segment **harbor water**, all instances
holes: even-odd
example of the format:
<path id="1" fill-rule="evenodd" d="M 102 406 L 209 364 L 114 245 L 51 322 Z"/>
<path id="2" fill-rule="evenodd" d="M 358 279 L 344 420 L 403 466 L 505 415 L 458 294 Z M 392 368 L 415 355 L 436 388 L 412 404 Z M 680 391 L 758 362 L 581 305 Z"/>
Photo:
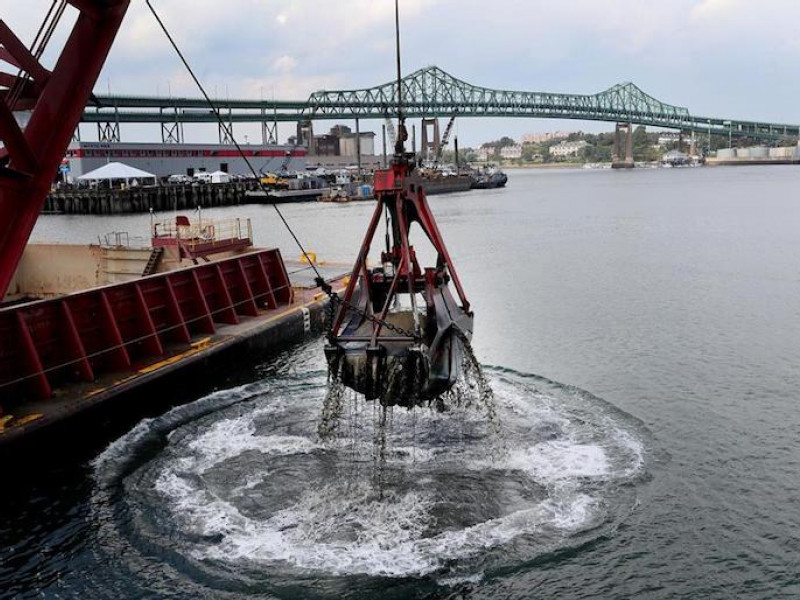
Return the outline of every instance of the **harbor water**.
<path id="1" fill-rule="evenodd" d="M 110 438 L 99 436 L 79 452 L 55 449 L 53 461 L 35 472 L 4 479 L 0 496 L 0 598 L 510 598 L 795 598 L 800 596 L 800 406 L 800 207 L 796 193 L 800 172 L 789 166 L 744 168 L 512 171 L 507 188 L 436 196 L 430 202 L 476 314 L 474 347 L 493 386 L 500 431 L 493 430 L 484 407 L 458 407 L 446 412 L 393 409 L 384 461 L 375 460 L 376 407 L 348 396 L 337 438 L 323 443 L 316 434 L 327 383 L 319 337 L 247 364 L 225 365 L 226 377 L 183 398 L 164 397 L 162 408 Z M 296 204 L 280 207 L 299 235 L 322 261 L 353 261 L 374 205 L 371 201 L 345 204 Z M 111 230 L 146 236 L 149 215 L 98 217 L 42 216 L 33 240 L 90 243 Z M 258 246 L 278 245 L 288 259 L 299 254 L 269 205 L 205 210 L 202 217 L 251 216 Z"/>

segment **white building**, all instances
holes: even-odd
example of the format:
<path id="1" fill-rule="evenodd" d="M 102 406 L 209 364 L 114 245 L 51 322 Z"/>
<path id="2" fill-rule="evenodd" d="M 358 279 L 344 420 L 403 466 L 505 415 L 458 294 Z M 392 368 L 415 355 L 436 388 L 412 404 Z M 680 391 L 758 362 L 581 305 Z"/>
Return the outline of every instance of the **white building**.
<path id="1" fill-rule="evenodd" d="M 554 132 L 528 134 L 522 135 L 522 144 L 540 144 L 546 142 L 565 139 L 571 135 L 571 132 L 556 131 Z"/>
<path id="2" fill-rule="evenodd" d="M 677 143 L 680 138 L 680 134 L 677 132 L 660 132 L 658 139 L 658 146 L 663 147 L 673 143 Z"/>
<path id="3" fill-rule="evenodd" d="M 495 147 L 480 147 L 476 152 L 476 157 L 478 161 L 485 161 L 490 160 L 493 156 L 495 152 Z"/>
<path id="4" fill-rule="evenodd" d="M 518 159 L 522 157 L 522 146 L 520 145 L 504 146 L 500 152 L 501 157 L 505 159 Z"/>
<path id="5" fill-rule="evenodd" d="M 578 141 L 569 142 L 563 141 L 558 144 L 551 147 L 550 150 L 550 155 L 557 158 L 577 157 L 581 150 L 589 145 L 585 140 L 580 140 Z"/>

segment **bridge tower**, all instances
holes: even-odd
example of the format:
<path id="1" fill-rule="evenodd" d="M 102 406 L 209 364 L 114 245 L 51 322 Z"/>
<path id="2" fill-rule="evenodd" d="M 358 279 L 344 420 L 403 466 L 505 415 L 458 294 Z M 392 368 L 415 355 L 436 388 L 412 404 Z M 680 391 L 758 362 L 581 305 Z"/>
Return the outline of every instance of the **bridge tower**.
<path id="1" fill-rule="evenodd" d="M 633 149 L 633 127 L 631 122 L 626 123 L 616 123 L 614 150 L 612 158 L 612 168 L 619 169 L 634 168 Z"/>
<path id="2" fill-rule="evenodd" d="M 439 122 L 438 118 L 423 118 L 421 126 L 421 136 L 420 154 L 425 162 L 432 162 L 438 154 L 441 142 L 440 133 Z"/>

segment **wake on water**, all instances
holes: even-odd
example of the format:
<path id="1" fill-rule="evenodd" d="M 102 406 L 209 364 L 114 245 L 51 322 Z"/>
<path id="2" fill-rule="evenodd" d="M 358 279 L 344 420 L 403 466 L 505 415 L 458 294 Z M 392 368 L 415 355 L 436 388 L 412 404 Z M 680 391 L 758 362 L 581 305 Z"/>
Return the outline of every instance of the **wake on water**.
<path id="1" fill-rule="evenodd" d="M 500 369 L 488 369 L 494 388 L 491 403 L 454 402 L 445 410 L 384 410 L 341 389 L 328 392 L 321 422 L 320 403 L 328 388 L 325 372 L 281 378 L 221 392 L 142 424 L 112 445 L 95 463 L 97 486 L 94 505 L 103 544 L 114 549 L 122 568 L 152 570 L 152 555 L 161 556 L 163 576 L 186 584 L 212 579 L 218 589 L 253 589 L 279 593 L 310 579 L 317 594 L 321 580 L 328 582 L 335 596 L 351 596 L 385 577 L 428 581 L 430 585 L 453 585 L 524 564 L 552 550 L 582 545 L 621 521 L 635 504 L 636 486 L 645 477 L 646 433 L 637 421 L 590 394 L 545 380 Z M 375 464 L 380 464 L 379 485 L 375 485 Z"/>

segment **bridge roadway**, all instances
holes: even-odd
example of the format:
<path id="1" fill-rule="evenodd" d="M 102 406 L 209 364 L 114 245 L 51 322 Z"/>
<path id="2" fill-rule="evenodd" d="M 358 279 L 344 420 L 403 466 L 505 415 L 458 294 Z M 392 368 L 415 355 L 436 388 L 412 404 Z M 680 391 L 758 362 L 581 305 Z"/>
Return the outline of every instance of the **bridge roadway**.
<path id="1" fill-rule="evenodd" d="M 456 78 L 433 65 L 403 77 L 403 104 L 407 117 L 514 117 L 570 119 L 615 122 L 677 129 L 681 131 L 778 141 L 782 138 L 800 136 L 800 126 L 796 125 L 707 117 L 692 115 L 688 109 L 661 102 L 631 83 L 618 84 L 598 94 L 588 95 L 499 90 L 476 86 Z M 391 82 L 371 88 L 355 90 L 314 92 L 307 100 L 253 100 L 229 99 L 217 101 L 217 105 L 228 123 L 256 122 L 268 123 L 322 120 L 382 119 L 395 114 L 397 82 Z M 169 124 L 216 122 L 216 118 L 204 99 L 196 98 L 120 96 L 97 96 L 98 105 L 87 107 L 82 122 L 104 124 L 135 123 L 154 123 Z"/>

